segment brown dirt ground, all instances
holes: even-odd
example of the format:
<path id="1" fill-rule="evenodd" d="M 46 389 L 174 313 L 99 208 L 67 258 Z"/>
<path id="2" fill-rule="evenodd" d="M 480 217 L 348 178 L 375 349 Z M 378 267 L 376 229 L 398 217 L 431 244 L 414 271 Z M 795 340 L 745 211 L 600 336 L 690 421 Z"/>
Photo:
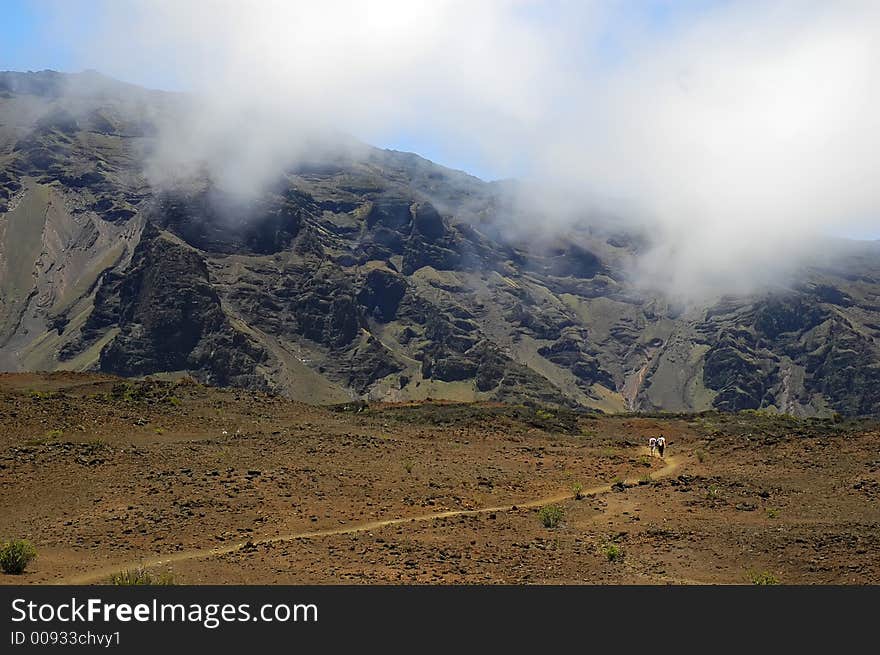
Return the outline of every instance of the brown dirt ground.
<path id="1" fill-rule="evenodd" d="M 0 374 L 0 538 L 28 538 L 40 554 L 23 576 L 0 575 L 0 583 L 101 583 L 116 571 L 144 566 L 153 572 L 170 571 L 177 583 L 304 584 L 369 583 L 612 583 L 746 583 L 764 573 L 784 583 L 880 583 L 880 435 L 876 423 L 798 421 L 750 415 L 556 417 L 554 410 L 446 404 L 371 407 L 365 411 L 335 411 L 245 391 L 210 389 L 192 383 L 128 382 L 100 374 Z M 666 461 L 646 456 L 647 436 L 663 432 L 671 443 Z M 537 511 L 552 501 L 563 507 L 562 522 L 552 530 L 543 526 Z M 583 499 L 572 498 L 575 483 L 588 492 Z"/>

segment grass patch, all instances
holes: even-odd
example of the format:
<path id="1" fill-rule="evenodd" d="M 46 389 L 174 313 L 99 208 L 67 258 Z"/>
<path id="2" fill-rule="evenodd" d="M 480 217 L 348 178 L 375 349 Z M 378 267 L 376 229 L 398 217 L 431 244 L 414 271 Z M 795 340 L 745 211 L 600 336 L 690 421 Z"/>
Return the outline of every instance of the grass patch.
<path id="1" fill-rule="evenodd" d="M 32 560 L 36 558 L 37 553 L 35 547 L 28 541 L 20 539 L 0 543 L 0 570 L 7 574 L 16 575 L 23 573 Z"/>
<path id="2" fill-rule="evenodd" d="M 49 392 L 44 392 L 36 390 L 31 390 L 27 393 L 32 400 L 48 400 L 57 398 L 62 395 L 58 392 L 51 391 Z"/>
<path id="3" fill-rule="evenodd" d="M 753 585 L 780 585 L 780 580 L 774 575 L 767 571 L 753 571 L 749 573 L 749 578 Z"/>
<path id="4" fill-rule="evenodd" d="M 182 400 L 175 393 L 198 387 L 198 383 L 185 378 L 175 382 L 160 381 L 151 379 L 135 382 L 121 382 L 114 385 L 109 392 L 98 394 L 95 398 L 99 400 L 110 401 L 121 401 L 127 403 L 157 404 L 166 403 L 176 406 L 182 405 Z"/>
<path id="5" fill-rule="evenodd" d="M 140 567 L 132 570 L 127 569 L 112 575 L 110 579 L 111 584 L 119 586 L 137 586 L 141 585 L 164 586 L 175 585 L 173 574 L 168 572 L 155 576 L 149 573 L 146 569 Z"/>
<path id="6" fill-rule="evenodd" d="M 64 430 L 57 428 L 48 431 L 42 436 L 29 439 L 24 442 L 24 445 L 31 447 L 45 446 L 58 443 L 58 442 L 65 434 Z"/>
<path id="7" fill-rule="evenodd" d="M 54 442 L 54 439 L 45 436 L 43 437 L 38 437 L 26 440 L 24 443 L 25 446 L 30 447 L 36 447 L 48 445 Z"/>
<path id="8" fill-rule="evenodd" d="M 695 456 L 699 463 L 704 463 L 704 462 L 706 458 L 706 454 L 703 450 L 699 449 L 694 452 Z"/>
<path id="9" fill-rule="evenodd" d="M 774 519 L 778 518 L 779 514 L 779 510 L 775 508 L 768 508 L 766 512 L 769 519 Z"/>
<path id="10" fill-rule="evenodd" d="M 583 497 L 583 485 L 579 483 L 574 483 L 571 488 L 575 500 L 581 500 Z"/>
<path id="11" fill-rule="evenodd" d="M 622 548 L 618 544 L 612 543 L 608 543 L 601 548 L 601 552 L 609 562 L 613 562 L 622 560 L 624 555 Z"/>
<path id="12" fill-rule="evenodd" d="M 557 505 L 549 505 L 541 508 L 538 515 L 544 527 L 550 529 L 556 528 L 559 524 L 563 516 L 563 508 Z"/>

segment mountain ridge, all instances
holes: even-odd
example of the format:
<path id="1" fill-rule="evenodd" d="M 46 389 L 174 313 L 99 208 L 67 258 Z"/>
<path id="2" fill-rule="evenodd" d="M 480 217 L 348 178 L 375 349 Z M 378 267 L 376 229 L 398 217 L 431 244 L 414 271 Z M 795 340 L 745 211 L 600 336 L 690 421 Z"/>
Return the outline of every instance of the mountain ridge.
<path id="1" fill-rule="evenodd" d="M 880 252 L 870 242 L 840 245 L 845 254 L 811 266 L 788 290 L 722 298 L 705 306 L 687 307 L 633 286 L 628 267 L 649 237 L 602 223 L 575 225 L 568 232 L 532 239 L 529 231 L 512 232 L 505 186 L 434 164 L 417 155 L 348 144 L 279 170 L 275 184 L 250 198 L 236 197 L 204 177 L 165 190 L 150 184 L 143 161 L 155 143 L 158 117 L 174 113 L 178 96 L 109 84 L 44 73 L 0 73 L 0 367 L 4 370 L 95 370 L 131 376 L 188 374 L 208 383 L 273 391 L 311 402 L 340 402 L 354 398 L 394 401 L 434 398 L 552 403 L 611 411 L 648 410 L 679 411 L 765 409 L 800 415 L 880 414 Z"/>

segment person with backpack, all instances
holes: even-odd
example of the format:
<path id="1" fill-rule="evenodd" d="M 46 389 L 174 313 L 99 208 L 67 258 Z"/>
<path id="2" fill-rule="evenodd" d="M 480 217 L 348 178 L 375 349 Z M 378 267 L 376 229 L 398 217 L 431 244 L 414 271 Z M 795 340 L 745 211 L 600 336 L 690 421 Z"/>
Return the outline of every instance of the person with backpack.
<path id="1" fill-rule="evenodd" d="M 650 452 L 651 456 L 654 456 L 655 451 L 657 442 L 657 440 L 654 436 L 649 439 L 649 444 Z"/>
<path id="2" fill-rule="evenodd" d="M 656 443 L 657 449 L 659 454 L 661 458 L 664 456 L 664 452 L 666 444 L 665 437 L 661 435 L 657 438 Z"/>

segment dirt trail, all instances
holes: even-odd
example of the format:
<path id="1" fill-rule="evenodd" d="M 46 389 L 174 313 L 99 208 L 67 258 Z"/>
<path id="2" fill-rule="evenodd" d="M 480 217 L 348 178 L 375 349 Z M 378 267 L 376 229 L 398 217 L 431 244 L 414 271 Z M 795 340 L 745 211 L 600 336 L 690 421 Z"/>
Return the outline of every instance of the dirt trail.
<path id="1" fill-rule="evenodd" d="M 573 495 L 569 491 L 555 495 L 518 503 L 512 503 L 469 510 L 452 510 L 398 518 L 387 519 L 338 528 L 290 533 L 267 538 L 244 540 L 218 547 L 186 550 L 164 555 L 122 562 L 65 578 L 57 583 L 63 585 L 92 584 L 98 583 L 123 570 L 141 567 L 147 568 L 172 564 L 176 562 L 207 558 L 230 553 L 238 550 L 249 543 L 256 546 L 304 539 L 357 533 L 405 523 L 432 521 L 438 519 L 509 511 L 515 508 L 528 509 L 571 499 Z M 653 479 L 669 476 L 680 467 L 679 458 L 671 456 L 665 458 L 665 467 L 651 474 Z M 610 492 L 612 487 L 611 483 L 585 489 L 581 491 L 584 496 Z M 626 483 L 636 482 L 628 479 Z"/>

